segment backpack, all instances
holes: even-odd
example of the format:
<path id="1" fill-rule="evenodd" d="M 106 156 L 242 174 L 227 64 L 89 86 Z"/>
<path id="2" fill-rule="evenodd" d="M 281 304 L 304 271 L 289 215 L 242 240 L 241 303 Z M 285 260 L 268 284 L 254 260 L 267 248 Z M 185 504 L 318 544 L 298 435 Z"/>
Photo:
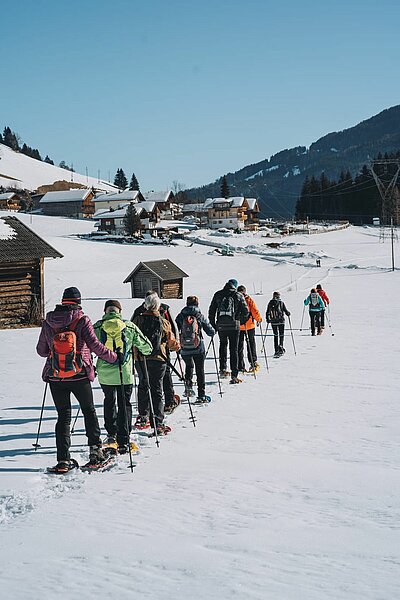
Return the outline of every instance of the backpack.
<path id="1" fill-rule="evenodd" d="M 271 303 L 269 313 L 269 320 L 272 322 L 277 322 L 282 321 L 283 318 L 284 320 L 284 315 L 282 307 L 282 301 L 280 300 L 273 300 Z"/>
<path id="2" fill-rule="evenodd" d="M 183 320 L 181 330 L 180 338 L 181 348 L 191 350 L 198 348 L 200 346 L 201 338 L 200 339 L 199 325 L 198 321 L 196 317 L 192 315 L 186 315 Z"/>
<path id="3" fill-rule="evenodd" d="M 310 294 L 310 306 L 314 307 L 315 308 L 320 306 L 319 297 L 319 295 L 318 294 L 313 292 L 313 293 Z"/>
<path id="4" fill-rule="evenodd" d="M 77 338 L 75 333 L 75 329 L 81 317 L 79 317 L 70 323 L 69 326 L 58 332 L 54 336 L 52 341 L 50 357 L 51 371 L 50 373 L 51 377 L 61 379 L 72 377 L 80 373 L 83 369 L 83 362 L 81 354 L 77 351 Z"/>
<path id="5" fill-rule="evenodd" d="M 125 322 L 119 319 L 110 319 L 102 322 L 100 329 L 100 334 L 99 339 L 108 349 L 115 352 L 119 348 L 123 354 L 123 362 L 129 359 L 129 353 L 127 350 L 126 329 L 127 327 Z"/>
<path id="6" fill-rule="evenodd" d="M 217 310 L 217 325 L 220 326 L 233 326 L 236 324 L 235 315 L 235 304 L 234 299 L 232 295 L 228 295 L 223 297 L 221 301 Z"/>
<path id="7" fill-rule="evenodd" d="M 146 358 L 150 358 L 159 353 L 164 334 L 162 321 L 161 317 L 154 315 L 141 315 L 140 325 L 138 322 L 138 325 L 143 334 L 146 336 L 151 343 L 153 347 L 153 352 Z"/>

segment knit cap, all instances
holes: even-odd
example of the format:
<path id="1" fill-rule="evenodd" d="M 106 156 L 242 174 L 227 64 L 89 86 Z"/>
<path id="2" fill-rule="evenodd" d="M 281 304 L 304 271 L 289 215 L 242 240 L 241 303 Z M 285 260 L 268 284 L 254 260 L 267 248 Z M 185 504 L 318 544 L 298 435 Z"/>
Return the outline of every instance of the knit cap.
<path id="1" fill-rule="evenodd" d="M 235 279 L 231 279 L 227 281 L 229 282 L 228 283 L 232 284 L 236 289 L 238 286 L 238 281 Z"/>
<path id="2" fill-rule="evenodd" d="M 64 290 L 62 298 L 62 304 L 75 304 L 79 305 L 81 302 L 81 294 L 77 287 L 69 287 Z"/>
<path id="3" fill-rule="evenodd" d="M 109 299 L 111 300 L 107 300 L 104 307 L 104 311 L 106 311 L 108 307 L 116 307 L 120 312 L 122 311 L 122 307 L 119 301 L 114 299 Z"/>

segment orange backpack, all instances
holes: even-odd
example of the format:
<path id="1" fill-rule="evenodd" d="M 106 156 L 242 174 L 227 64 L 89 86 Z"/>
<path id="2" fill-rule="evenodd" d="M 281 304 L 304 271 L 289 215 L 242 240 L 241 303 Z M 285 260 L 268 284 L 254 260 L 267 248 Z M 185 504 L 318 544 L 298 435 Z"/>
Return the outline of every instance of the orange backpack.
<path id="1" fill-rule="evenodd" d="M 80 319 L 81 318 L 77 318 L 66 328 L 54 335 L 53 339 L 50 359 L 51 361 L 51 377 L 60 379 L 69 378 L 81 372 L 83 368 L 83 363 L 81 354 L 77 351 L 77 338 L 75 333 L 75 329 Z"/>

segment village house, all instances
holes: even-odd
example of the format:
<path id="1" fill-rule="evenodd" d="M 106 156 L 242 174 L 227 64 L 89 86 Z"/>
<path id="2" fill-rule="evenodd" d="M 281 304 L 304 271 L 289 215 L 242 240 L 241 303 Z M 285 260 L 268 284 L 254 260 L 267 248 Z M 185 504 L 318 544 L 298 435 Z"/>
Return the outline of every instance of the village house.
<path id="1" fill-rule="evenodd" d="M 174 218 L 177 213 L 179 212 L 179 208 L 177 204 L 175 204 L 175 198 L 174 193 L 170 190 L 165 191 L 160 191 L 158 192 L 152 191 L 144 193 L 144 199 L 147 201 L 155 201 L 160 211 L 161 218 L 168 218 L 166 219 Z"/>
<path id="2" fill-rule="evenodd" d="M 95 211 L 95 206 L 93 201 L 94 195 L 93 189 L 73 189 L 71 190 L 46 192 L 39 202 L 39 206 L 45 215 L 77 218 L 91 218 Z"/>
<path id="3" fill-rule="evenodd" d="M 95 213 L 97 214 L 99 210 L 107 210 L 111 209 L 116 210 L 121 207 L 131 202 L 143 202 L 145 199 L 140 191 L 132 190 L 126 190 L 121 192 L 113 193 L 106 193 L 98 195 L 94 200 L 95 206 L 96 208 Z"/>
<path id="4" fill-rule="evenodd" d="M 221 228 L 245 230 L 246 229 L 256 229 L 258 225 L 259 208 L 257 200 L 253 198 L 236 197 L 230 198 L 210 198 L 205 201 L 203 208 L 207 210 L 208 222 L 208 226 L 212 229 L 217 229 Z"/>
<path id="5" fill-rule="evenodd" d="M 98 230 L 123 235 L 125 234 L 125 226 L 124 221 L 130 202 L 115 210 L 111 209 L 106 210 L 102 209 L 98 210 L 92 218 L 99 223 Z M 135 203 L 134 204 L 135 209 L 141 220 L 141 231 L 145 233 L 155 233 L 155 228 L 160 219 L 160 212 L 158 207 L 155 202 L 145 202 Z"/>
<path id="6" fill-rule="evenodd" d="M 62 258 L 61 254 L 20 221 L 17 217 L 11 216 L 0 217 L 0 329 L 27 326 L 39 326 L 44 316 L 44 258 Z"/>
<path id="7" fill-rule="evenodd" d="M 20 206 L 19 205 L 19 195 L 14 192 L 8 192 L 4 193 L 0 193 L 0 210 L 19 210 Z"/>

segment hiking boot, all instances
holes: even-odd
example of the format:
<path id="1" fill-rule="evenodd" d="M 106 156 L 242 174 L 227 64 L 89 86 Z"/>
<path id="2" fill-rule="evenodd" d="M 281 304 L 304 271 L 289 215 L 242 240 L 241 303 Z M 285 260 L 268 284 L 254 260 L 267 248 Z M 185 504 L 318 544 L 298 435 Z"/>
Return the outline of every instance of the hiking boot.
<path id="1" fill-rule="evenodd" d="M 252 367 L 246 372 L 253 374 L 259 372 L 260 368 L 261 368 L 259 364 L 257 363 L 255 363 L 253 367 Z"/>
<path id="2" fill-rule="evenodd" d="M 242 380 L 237 377 L 232 377 L 230 381 L 230 384 L 237 384 L 242 383 Z"/>
<path id="3" fill-rule="evenodd" d="M 164 424 L 160 424 L 162 425 L 157 426 L 157 435 L 162 436 L 167 435 L 170 431 L 171 433 L 171 427 L 168 426 Z"/>
<path id="4" fill-rule="evenodd" d="M 322 330 L 320 327 L 317 332 L 317 335 L 321 335 L 322 334 Z"/>
<path id="5" fill-rule="evenodd" d="M 184 395 L 187 397 L 191 397 L 195 395 L 195 393 L 193 389 L 193 385 L 192 382 L 188 382 L 186 383 L 185 384 L 185 388 Z"/>
<path id="6" fill-rule="evenodd" d="M 65 474 L 74 469 L 79 467 L 79 466 L 76 460 L 72 459 L 63 461 L 65 460 L 60 461 L 53 467 L 49 467 L 46 472 L 57 474 Z"/>
<path id="7" fill-rule="evenodd" d="M 206 404 L 210 402 L 211 402 L 211 397 L 206 395 L 201 395 L 203 396 L 198 396 L 195 403 L 198 404 Z"/>
<path id="8" fill-rule="evenodd" d="M 138 415 L 135 422 L 134 427 L 134 429 L 139 429 L 141 430 L 150 428 L 150 423 L 149 419 L 146 415 L 144 416 Z"/>
<path id="9" fill-rule="evenodd" d="M 169 404 L 165 405 L 164 409 L 164 413 L 167 414 L 171 414 L 180 404 L 180 399 L 178 396 L 175 396 L 173 402 Z"/>
<path id="10" fill-rule="evenodd" d="M 116 436 L 109 435 L 104 442 L 105 445 L 113 445 L 117 444 Z"/>
<path id="11" fill-rule="evenodd" d="M 118 447 L 118 454 L 127 454 L 129 451 L 129 445 L 127 444 L 123 444 L 119 446 Z"/>
<path id="12" fill-rule="evenodd" d="M 89 458 L 89 462 L 92 464 L 97 464 L 102 462 L 105 460 L 105 456 L 101 447 L 96 445 L 97 446 L 90 446 Z"/>
<path id="13" fill-rule="evenodd" d="M 225 378 L 229 377 L 230 373 L 230 372 L 226 370 L 222 370 L 222 368 L 219 373 L 219 374 L 221 378 Z"/>

